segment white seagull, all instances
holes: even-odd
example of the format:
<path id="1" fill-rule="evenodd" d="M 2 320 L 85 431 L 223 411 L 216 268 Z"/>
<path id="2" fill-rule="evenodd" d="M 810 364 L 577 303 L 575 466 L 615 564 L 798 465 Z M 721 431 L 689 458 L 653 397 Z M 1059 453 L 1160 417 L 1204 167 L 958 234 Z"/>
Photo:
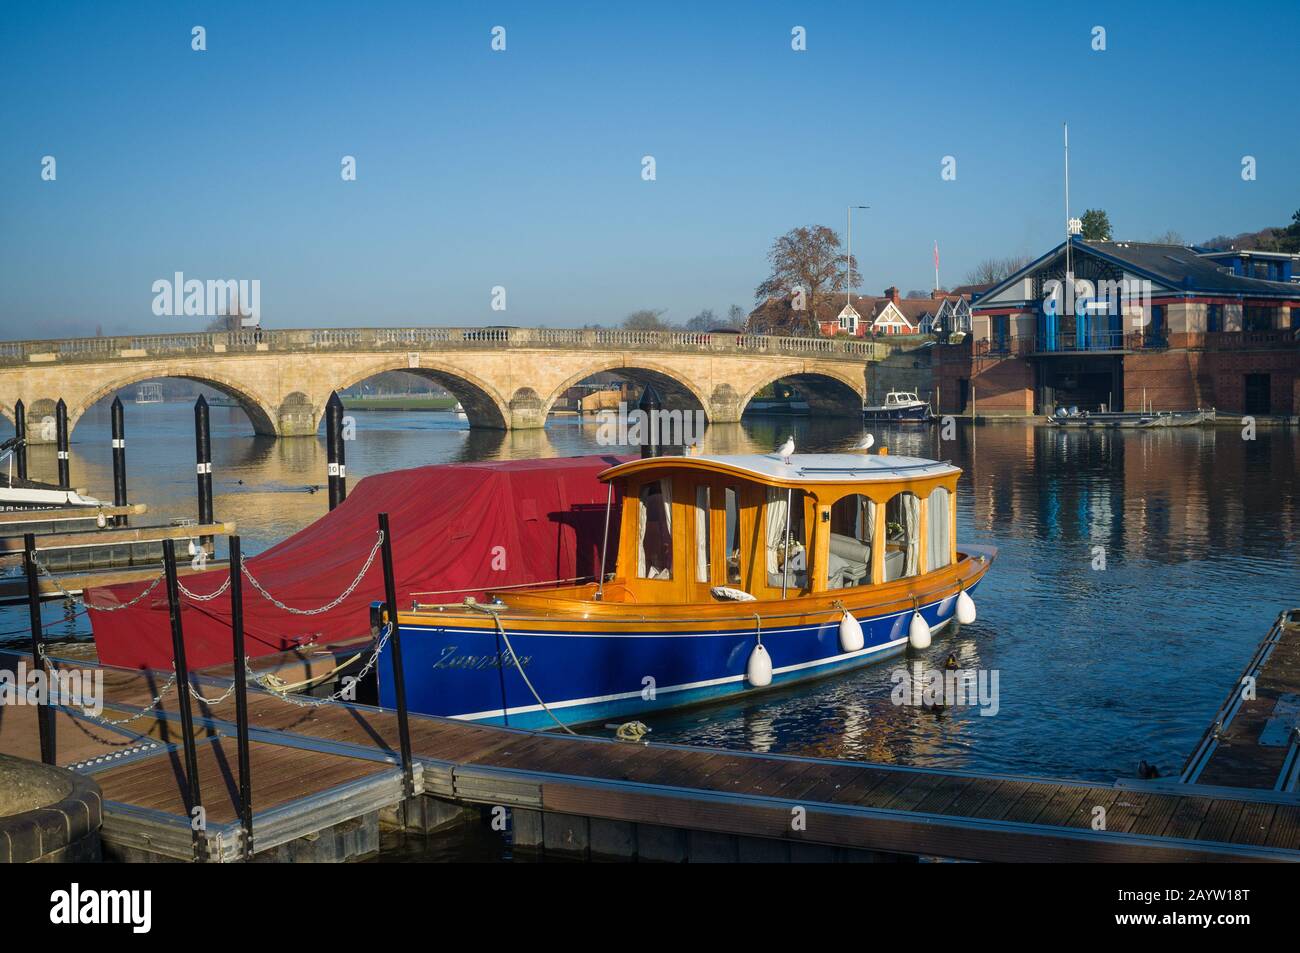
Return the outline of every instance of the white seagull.
<path id="1" fill-rule="evenodd" d="M 874 437 L 872 434 L 868 433 L 855 449 L 862 451 L 868 451 L 874 444 Z"/>
<path id="2" fill-rule="evenodd" d="M 777 452 L 781 457 L 784 464 L 789 466 L 791 457 L 793 454 L 796 446 L 792 435 L 781 445 Z"/>

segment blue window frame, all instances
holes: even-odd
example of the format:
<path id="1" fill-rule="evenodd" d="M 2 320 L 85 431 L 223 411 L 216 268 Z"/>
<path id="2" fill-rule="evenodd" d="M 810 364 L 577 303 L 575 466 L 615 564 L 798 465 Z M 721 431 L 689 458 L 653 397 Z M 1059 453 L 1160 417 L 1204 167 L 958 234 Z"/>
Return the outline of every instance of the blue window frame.
<path id="1" fill-rule="evenodd" d="M 1207 307 L 1207 331 L 1211 333 L 1221 332 L 1223 329 L 1222 323 L 1223 313 L 1222 314 L 1223 306 L 1220 304 L 1209 304 Z"/>

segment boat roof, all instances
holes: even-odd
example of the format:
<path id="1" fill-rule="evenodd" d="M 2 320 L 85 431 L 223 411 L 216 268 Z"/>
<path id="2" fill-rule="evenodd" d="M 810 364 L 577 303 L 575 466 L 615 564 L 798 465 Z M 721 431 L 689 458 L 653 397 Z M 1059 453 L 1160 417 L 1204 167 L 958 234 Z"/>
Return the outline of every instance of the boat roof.
<path id="1" fill-rule="evenodd" d="M 960 469 L 949 463 L 914 457 L 859 453 L 794 454 L 787 465 L 778 453 L 765 454 L 727 455 L 659 456 L 635 460 L 615 466 L 598 474 L 601 480 L 606 481 L 653 469 L 676 468 L 697 469 L 740 476 L 763 483 L 795 486 L 889 481 L 893 480 L 937 477 L 960 473 Z"/>

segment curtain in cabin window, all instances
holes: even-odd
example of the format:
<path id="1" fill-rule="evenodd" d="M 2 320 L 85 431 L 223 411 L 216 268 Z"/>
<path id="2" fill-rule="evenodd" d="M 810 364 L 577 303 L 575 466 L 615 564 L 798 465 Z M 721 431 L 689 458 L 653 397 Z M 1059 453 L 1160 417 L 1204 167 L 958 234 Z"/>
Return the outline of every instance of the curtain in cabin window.
<path id="1" fill-rule="evenodd" d="M 927 501 L 927 571 L 932 571 L 950 565 L 951 544 L 950 533 L 950 494 L 946 488 L 940 487 L 933 490 Z"/>
<path id="2" fill-rule="evenodd" d="M 918 537 L 920 506 L 920 499 L 913 493 L 902 493 L 901 500 L 903 510 L 906 545 L 906 558 L 904 575 L 909 576 L 917 574 L 919 566 L 919 541 Z"/>
<path id="3" fill-rule="evenodd" d="M 671 579 L 672 559 L 671 515 L 671 482 L 666 479 L 644 484 L 639 491 L 638 522 L 638 574 L 639 578 L 662 579 Z"/>
<path id="4" fill-rule="evenodd" d="M 697 582 L 710 583 L 710 486 L 697 486 L 695 509 L 696 541 L 696 574 Z"/>
<path id="5" fill-rule="evenodd" d="M 766 509 L 767 517 L 766 548 L 766 564 L 769 577 L 780 572 L 779 553 L 785 530 L 787 507 L 786 490 L 777 488 L 768 488 Z"/>

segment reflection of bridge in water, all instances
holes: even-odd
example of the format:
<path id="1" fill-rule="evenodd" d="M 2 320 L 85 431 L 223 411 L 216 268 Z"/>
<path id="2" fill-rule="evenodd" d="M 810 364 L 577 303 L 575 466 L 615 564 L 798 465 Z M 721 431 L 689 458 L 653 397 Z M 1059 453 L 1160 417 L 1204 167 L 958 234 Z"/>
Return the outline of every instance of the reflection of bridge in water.
<path id="1" fill-rule="evenodd" d="M 59 398 L 66 400 L 70 427 L 98 400 L 143 380 L 173 377 L 202 382 L 237 400 L 261 436 L 315 435 L 328 395 L 385 371 L 406 370 L 438 383 L 457 396 L 473 428 L 520 430 L 541 427 L 558 399 L 570 387 L 596 374 L 612 371 L 640 383 L 654 383 L 667 407 L 702 411 L 710 422 L 735 422 L 758 390 L 778 380 L 792 381 L 817 414 L 857 416 L 866 392 L 866 366 L 886 355 L 886 345 L 854 340 L 664 331 L 420 327 L 391 328 L 215 332 L 0 343 L 0 412 L 12 421 L 15 403 L 21 399 L 30 425 L 52 414 Z M 41 426 L 28 425 L 33 444 L 45 438 Z"/>

